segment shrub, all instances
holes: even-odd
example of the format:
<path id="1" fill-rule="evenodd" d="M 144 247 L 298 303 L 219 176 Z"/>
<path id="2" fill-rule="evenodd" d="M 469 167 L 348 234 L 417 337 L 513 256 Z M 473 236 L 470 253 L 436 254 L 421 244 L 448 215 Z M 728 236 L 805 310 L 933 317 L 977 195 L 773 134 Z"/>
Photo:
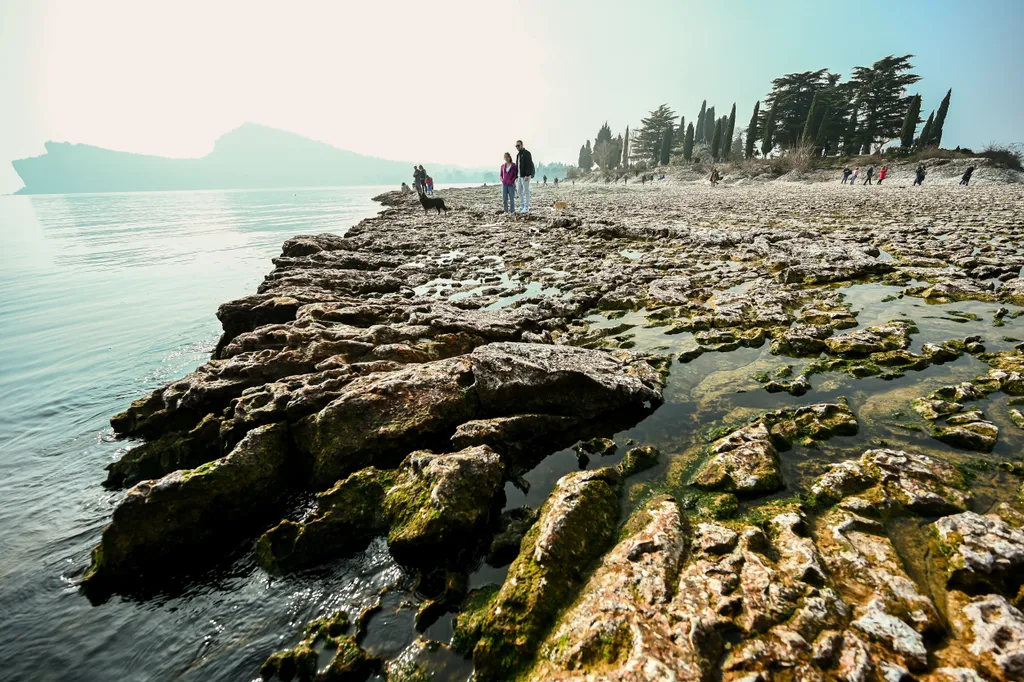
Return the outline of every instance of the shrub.
<path id="1" fill-rule="evenodd" d="M 1020 145 L 998 145 L 990 142 L 978 156 L 990 159 L 996 164 L 1015 170 L 1024 171 L 1024 165 L 1022 165 L 1022 153 Z"/>

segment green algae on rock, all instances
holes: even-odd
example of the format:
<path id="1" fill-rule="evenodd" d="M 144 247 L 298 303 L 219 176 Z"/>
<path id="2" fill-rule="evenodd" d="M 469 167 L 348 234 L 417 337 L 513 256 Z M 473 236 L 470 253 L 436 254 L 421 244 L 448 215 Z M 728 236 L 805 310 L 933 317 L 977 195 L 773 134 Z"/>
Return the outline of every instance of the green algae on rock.
<path id="1" fill-rule="evenodd" d="M 312 515 L 301 523 L 287 519 L 265 532 L 256 543 L 256 557 L 267 572 L 279 574 L 313 565 L 360 547 L 375 535 L 387 531 L 388 525 L 381 504 L 394 479 L 394 472 L 378 470 L 370 467 L 354 473 L 337 483 L 328 490 L 317 495 L 316 508 Z"/>
<path id="2" fill-rule="evenodd" d="M 354 682 L 364 679 L 373 668 L 373 660 L 357 645 L 354 635 L 348 634 L 349 626 L 347 615 L 340 611 L 331 615 L 316 619 L 307 626 L 303 640 L 293 648 L 272 654 L 260 669 L 261 678 L 267 680 L 276 678 L 286 682 L 296 678 L 301 682 Z M 320 670 L 319 661 L 322 652 L 330 656 L 329 663 Z"/>
<path id="3" fill-rule="evenodd" d="M 763 495 L 785 488 L 781 475 L 779 454 L 776 444 L 784 447 L 796 442 L 809 443 L 836 435 L 852 435 L 858 431 L 857 420 L 845 402 L 832 404 L 820 404 L 766 413 L 754 422 L 719 439 L 708 447 L 709 457 L 690 479 L 689 484 L 702 489 L 729 492 L 747 496 Z"/>
<path id="4" fill-rule="evenodd" d="M 437 455 L 429 452 L 412 452 L 395 471 L 368 468 L 352 474 L 317 496 L 316 508 L 310 518 L 300 523 L 286 519 L 265 533 L 257 543 L 257 556 L 264 567 L 273 572 L 284 572 L 316 564 L 359 547 L 376 534 L 387 531 L 389 547 L 396 558 L 412 562 L 425 551 L 449 548 L 463 541 L 486 522 L 500 489 L 504 467 L 498 455 L 485 445 L 453 453 Z"/>
<path id="5" fill-rule="evenodd" d="M 510 568 L 503 585 L 490 601 L 486 613 L 479 622 L 479 638 L 472 650 L 477 679 L 483 682 L 507 678 L 527 663 L 560 609 L 572 596 L 589 564 L 605 550 L 614 538 L 621 479 L 615 469 L 603 469 L 575 472 L 562 477 L 540 511 L 538 520 L 523 539 L 521 552 Z"/>
<path id="6" fill-rule="evenodd" d="M 87 586 L 116 587 L 118 583 L 131 581 L 148 572 L 162 572 L 202 563 L 202 552 L 197 550 L 224 539 L 237 539 L 274 509 L 287 490 L 285 470 L 289 457 L 287 429 L 282 423 L 255 428 L 226 456 L 191 470 L 180 470 L 154 481 L 143 481 L 128 491 L 114 511 L 112 521 L 104 530 L 101 541 L 93 553 L 93 563 L 82 582 Z"/>
<path id="7" fill-rule="evenodd" d="M 104 485 L 115 488 L 134 485 L 143 480 L 159 478 L 172 471 L 193 468 L 220 457 L 223 453 L 219 436 L 220 420 L 210 413 L 187 433 L 168 433 L 128 451 L 117 461 L 107 466 L 108 475 Z"/>
<path id="8" fill-rule="evenodd" d="M 617 467 L 622 477 L 625 478 L 653 467 L 657 464 L 660 454 L 658 450 L 652 446 L 640 446 L 632 448 L 626 452 L 622 460 Z"/>
<path id="9" fill-rule="evenodd" d="M 869 516 L 876 517 L 898 513 L 904 510 L 923 515 L 949 514 L 966 511 L 970 506 L 973 497 L 968 493 L 965 477 L 955 466 L 928 455 L 888 449 L 867 450 L 858 460 L 847 460 L 833 465 L 810 485 L 810 492 L 816 500 L 825 503 L 842 502 L 844 506 Z"/>

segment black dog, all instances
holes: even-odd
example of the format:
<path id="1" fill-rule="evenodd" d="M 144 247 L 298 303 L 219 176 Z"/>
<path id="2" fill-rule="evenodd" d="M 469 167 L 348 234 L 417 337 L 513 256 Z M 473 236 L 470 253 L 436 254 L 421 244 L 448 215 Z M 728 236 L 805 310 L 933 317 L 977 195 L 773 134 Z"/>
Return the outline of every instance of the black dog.
<path id="1" fill-rule="evenodd" d="M 427 197 L 424 193 L 420 192 L 419 195 L 420 202 L 426 213 L 432 208 L 436 209 L 437 213 L 440 214 L 441 210 L 445 210 L 445 215 L 447 215 L 448 210 L 442 198 L 436 197 Z"/>

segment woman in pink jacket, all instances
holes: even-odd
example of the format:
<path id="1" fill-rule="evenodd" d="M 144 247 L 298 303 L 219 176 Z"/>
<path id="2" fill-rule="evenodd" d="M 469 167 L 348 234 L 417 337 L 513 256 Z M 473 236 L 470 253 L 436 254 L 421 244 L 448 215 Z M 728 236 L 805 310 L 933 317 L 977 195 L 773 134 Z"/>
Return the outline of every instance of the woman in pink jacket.
<path id="1" fill-rule="evenodd" d="M 507 215 L 514 213 L 515 209 L 514 201 L 515 193 L 515 184 L 517 177 L 517 167 L 510 154 L 507 151 L 504 155 L 504 164 L 500 167 L 499 172 L 501 178 L 502 190 L 502 198 L 504 213 Z"/>

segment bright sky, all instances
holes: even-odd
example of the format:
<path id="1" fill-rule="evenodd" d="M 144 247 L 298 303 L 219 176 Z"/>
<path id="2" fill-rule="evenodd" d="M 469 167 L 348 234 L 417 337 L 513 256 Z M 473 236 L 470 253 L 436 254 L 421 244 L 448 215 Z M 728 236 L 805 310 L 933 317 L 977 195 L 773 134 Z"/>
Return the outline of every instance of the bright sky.
<path id="1" fill-rule="evenodd" d="M 768 92 L 772 78 L 786 73 L 827 67 L 843 74 L 891 53 L 914 53 L 925 117 L 951 86 L 953 97 L 943 141 L 950 146 L 1024 142 L 1024 0 L 959 0 L 822 2 L 818 0 L 646 0 L 639 2 L 597 0 L 471 1 L 338 0 L 326 2 L 95 0 L 0 0 L 0 194 L 21 186 L 8 161 L 42 153 L 45 140 L 81 142 L 128 151 L 174 156 L 202 156 L 218 136 L 248 120 L 289 130 L 351 150 L 397 160 L 478 165 L 496 164 L 520 137 L 539 161 L 575 161 L 579 147 L 606 119 L 617 133 L 664 101 L 692 121 L 705 97 L 722 115 L 736 101 L 738 121 L 745 125 L 754 102 Z"/>

